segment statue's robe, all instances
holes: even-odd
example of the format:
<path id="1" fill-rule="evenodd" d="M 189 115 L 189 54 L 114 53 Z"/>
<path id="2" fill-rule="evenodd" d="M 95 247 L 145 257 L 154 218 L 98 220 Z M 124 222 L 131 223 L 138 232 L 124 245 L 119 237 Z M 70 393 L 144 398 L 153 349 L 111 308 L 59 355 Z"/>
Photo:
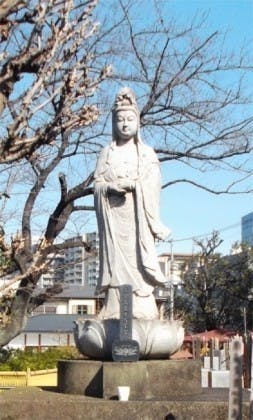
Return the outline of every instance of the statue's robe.
<path id="1" fill-rule="evenodd" d="M 101 316 L 105 318 L 119 317 L 119 292 L 118 287 L 123 284 L 131 284 L 133 291 L 133 315 L 137 318 L 156 318 L 158 314 L 153 294 L 154 286 L 164 285 L 166 280 L 160 269 L 156 253 L 154 240 L 164 234 L 165 227 L 161 223 L 159 217 L 159 201 L 161 184 L 159 163 L 156 155 L 152 148 L 142 143 L 135 145 L 130 149 L 113 142 L 101 151 L 94 176 L 95 194 L 95 206 L 98 224 L 100 243 L 100 275 L 97 289 L 98 293 L 105 291 L 106 295 L 105 303 Z M 134 191 L 128 192 L 124 195 L 111 194 L 108 189 L 111 185 L 121 181 L 128 181 L 134 185 Z"/>

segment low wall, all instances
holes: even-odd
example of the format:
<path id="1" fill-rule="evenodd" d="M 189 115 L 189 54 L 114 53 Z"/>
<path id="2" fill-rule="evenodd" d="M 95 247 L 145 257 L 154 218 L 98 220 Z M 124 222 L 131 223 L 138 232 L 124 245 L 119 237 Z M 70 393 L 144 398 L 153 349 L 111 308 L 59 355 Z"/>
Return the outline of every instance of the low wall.
<path id="1" fill-rule="evenodd" d="M 36 371 L 32 371 L 28 368 L 27 371 L 15 372 L 8 372 L 10 371 L 2 372 L 0 370 L 0 388 L 14 387 L 25 386 L 57 386 L 57 369 L 42 370 Z"/>
<path id="2" fill-rule="evenodd" d="M 85 419 L 90 420 L 94 419 L 113 420 L 111 419 L 124 420 L 128 419 L 135 420 L 192 420 L 224 420 L 228 418 L 228 394 L 222 390 L 213 394 L 211 389 L 205 391 L 199 396 L 167 401 L 132 401 L 124 402 L 102 399 L 90 398 L 78 395 L 73 395 L 61 394 L 53 392 L 43 391 L 37 388 L 30 387 L 28 388 L 20 388 L 3 392 L 0 398 L 0 418 L 20 420 L 52 420 L 59 419 L 70 420 Z M 242 420 L 249 420 L 249 402 L 243 402 L 243 409 Z M 1 416 L 4 412 L 4 417 Z"/>

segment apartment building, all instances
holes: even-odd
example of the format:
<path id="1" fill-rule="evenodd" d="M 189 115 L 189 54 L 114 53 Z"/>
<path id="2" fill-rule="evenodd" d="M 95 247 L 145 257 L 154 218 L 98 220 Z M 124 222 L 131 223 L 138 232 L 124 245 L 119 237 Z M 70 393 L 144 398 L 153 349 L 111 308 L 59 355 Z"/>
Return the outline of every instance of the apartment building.
<path id="1" fill-rule="evenodd" d="M 73 248 L 68 248 L 65 250 L 64 269 L 64 283 L 71 285 L 85 285 L 93 287 L 96 286 L 98 278 L 99 272 L 99 241 L 97 232 L 93 232 L 91 233 L 87 233 L 82 236 L 82 240 L 90 245 L 92 251 L 91 253 L 87 253 L 84 247 L 81 246 Z"/>

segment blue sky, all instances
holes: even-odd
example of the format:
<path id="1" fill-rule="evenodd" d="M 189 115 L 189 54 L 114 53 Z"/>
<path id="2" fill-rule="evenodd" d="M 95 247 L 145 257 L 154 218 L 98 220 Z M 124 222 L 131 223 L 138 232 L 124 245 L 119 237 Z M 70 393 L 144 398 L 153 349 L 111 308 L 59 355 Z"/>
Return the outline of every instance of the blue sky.
<path id="1" fill-rule="evenodd" d="M 215 230 L 219 230 L 224 241 L 219 250 L 223 253 L 228 253 L 232 244 L 241 239 L 241 217 L 249 212 L 253 211 L 253 198 L 252 194 L 243 194 L 230 196 L 224 195 L 217 196 L 195 188 L 188 185 L 177 185 L 162 193 L 161 200 L 161 213 L 163 222 L 171 228 L 175 252 L 190 252 L 194 249 L 192 240 L 183 240 L 184 238 L 195 237 L 203 235 L 205 236 Z M 165 1 L 161 0 L 160 4 L 166 5 L 169 9 L 174 17 L 184 22 L 191 19 L 196 13 L 208 12 L 207 25 L 207 31 L 217 30 L 222 31 L 227 30 L 227 47 L 240 46 L 245 41 L 251 41 L 252 46 L 253 32 L 253 0 L 169 0 Z M 163 244 L 158 248 L 163 251 L 169 250 L 169 245 Z M 208 176 L 216 176 L 213 173 Z"/>

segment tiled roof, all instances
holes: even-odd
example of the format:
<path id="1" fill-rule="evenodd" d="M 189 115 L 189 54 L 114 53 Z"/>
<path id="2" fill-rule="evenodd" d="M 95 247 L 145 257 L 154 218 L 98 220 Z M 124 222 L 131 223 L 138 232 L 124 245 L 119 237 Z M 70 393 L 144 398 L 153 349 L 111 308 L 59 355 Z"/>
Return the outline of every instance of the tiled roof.
<path id="1" fill-rule="evenodd" d="M 60 298 L 58 299 L 65 298 L 94 298 L 95 296 L 95 287 L 85 286 L 72 286 L 64 285 L 63 290 L 60 294 L 55 295 L 55 298 Z"/>
<path id="2" fill-rule="evenodd" d="M 80 319 L 84 319 L 84 317 L 78 314 L 72 315 L 65 315 L 45 314 L 40 315 L 36 315 L 29 318 L 26 326 L 23 333 L 34 332 L 38 333 L 43 332 L 72 332 L 73 330 L 74 321 Z M 85 318 L 91 318 L 93 317 L 85 314 Z"/>
<path id="3" fill-rule="evenodd" d="M 65 284 L 61 287 L 63 287 L 63 291 L 60 293 L 55 294 L 52 299 L 70 299 L 77 298 L 81 299 L 90 298 L 94 298 L 95 296 L 95 287 L 87 286 L 78 286 L 65 285 Z M 36 295 L 46 293 L 46 289 L 41 288 L 37 288 L 35 292 Z"/>

